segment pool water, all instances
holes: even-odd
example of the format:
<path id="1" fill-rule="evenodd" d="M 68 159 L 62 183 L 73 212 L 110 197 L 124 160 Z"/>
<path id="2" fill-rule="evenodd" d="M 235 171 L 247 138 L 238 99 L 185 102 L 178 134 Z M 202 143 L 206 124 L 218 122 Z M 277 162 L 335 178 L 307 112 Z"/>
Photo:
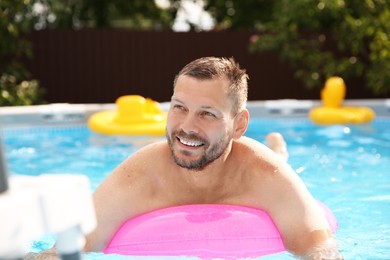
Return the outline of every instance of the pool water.
<path id="1" fill-rule="evenodd" d="M 305 119 L 252 119 L 246 135 L 263 142 L 267 133 L 274 131 L 281 132 L 287 141 L 290 157 L 289 162 L 292 167 L 301 177 L 313 195 L 330 207 L 339 222 L 339 229 L 335 234 L 345 259 L 390 259 L 390 118 L 378 118 L 369 125 L 345 126 L 341 125 L 329 126 L 318 126 Z M 163 138 L 131 137 L 108 137 L 91 133 L 85 125 L 63 127 L 44 127 L 9 129 L 3 130 L 6 157 L 10 174 L 25 174 L 35 176 L 45 173 L 61 174 L 66 173 L 83 174 L 88 175 L 93 191 L 110 172 L 124 159 L 144 145 Z M 53 242 L 52 238 L 48 237 L 32 243 L 32 251 L 38 251 L 50 247 Z M 88 259 L 120 259 L 124 257 L 93 253 L 84 255 Z M 266 256 L 264 259 L 294 259 L 288 253 Z"/>

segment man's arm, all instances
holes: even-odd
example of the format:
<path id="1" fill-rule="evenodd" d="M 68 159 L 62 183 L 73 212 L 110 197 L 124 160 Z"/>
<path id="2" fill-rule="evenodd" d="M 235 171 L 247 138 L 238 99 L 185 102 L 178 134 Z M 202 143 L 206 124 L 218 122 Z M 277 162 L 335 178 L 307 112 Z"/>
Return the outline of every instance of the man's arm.
<path id="1" fill-rule="evenodd" d="M 274 152 L 271 152 L 258 143 L 250 139 L 242 139 L 250 147 L 255 147 L 259 158 L 263 158 L 256 164 L 261 166 L 257 176 L 258 181 L 252 183 L 261 183 L 262 187 L 260 196 L 265 203 L 262 206 L 270 215 L 281 233 L 286 249 L 302 259 L 342 259 L 336 243 L 322 209 L 309 192 L 301 179 L 292 169 L 287 163 L 288 155 L 286 144 L 282 136 L 278 133 L 270 133 L 266 138 L 267 146 Z"/>
<path id="2" fill-rule="evenodd" d="M 98 187 L 95 191 L 93 196 L 97 221 L 97 227 L 92 233 L 87 236 L 86 242 L 85 251 L 90 251 L 99 252 L 103 250 L 119 227 L 128 219 L 149 211 L 154 209 L 155 199 L 152 199 L 155 189 L 152 179 L 149 175 L 151 164 L 144 162 L 149 162 L 151 158 L 156 158 L 159 154 L 161 157 L 161 150 L 164 146 L 164 143 L 156 143 L 144 147 L 132 155 L 118 166 Z"/>
<path id="3" fill-rule="evenodd" d="M 268 211 L 281 233 L 285 245 L 288 251 L 303 259 L 343 259 L 338 250 L 337 244 L 331 232 L 323 211 L 309 192 L 303 182 L 295 172 L 286 164 L 279 161 L 272 176 L 267 179 L 268 184 L 267 197 L 268 205 L 266 210 Z"/>
<path id="4" fill-rule="evenodd" d="M 128 219 L 145 211 L 141 198 L 147 197 L 146 194 L 148 188 L 145 183 L 145 178 L 142 174 L 142 170 L 137 168 L 132 156 L 116 168 L 99 186 L 95 191 L 93 196 L 97 221 L 97 227 L 91 234 L 87 235 L 85 250 L 87 252 L 101 252 L 109 242 L 111 238 L 122 223 Z"/>
<path id="5" fill-rule="evenodd" d="M 93 194 L 93 197 L 96 215 L 97 225 L 94 231 L 87 235 L 83 252 L 89 252 L 93 251 L 98 252 L 102 251 L 116 229 L 121 223 L 122 219 L 126 213 L 126 207 L 123 206 L 124 200 L 123 183 L 120 176 L 123 175 L 123 163 L 117 169 L 102 182 Z M 57 253 L 55 246 L 39 253 L 30 253 L 25 256 L 24 259 L 49 260 L 60 259 L 60 257 Z"/>

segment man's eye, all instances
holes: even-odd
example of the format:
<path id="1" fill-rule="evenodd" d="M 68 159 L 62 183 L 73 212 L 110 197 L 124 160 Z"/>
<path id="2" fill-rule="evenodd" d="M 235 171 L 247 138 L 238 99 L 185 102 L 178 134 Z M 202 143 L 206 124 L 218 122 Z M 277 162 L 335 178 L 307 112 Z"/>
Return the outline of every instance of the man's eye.
<path id="1" fill-rule="evenodd" d="M 173 105 L 173 108 L 178 109 L 183 109 L 183 106 L 179 105 Z"/>
<path id="2" fill-rule="evenodd" d="M 174 106 L 173 104 L 173 109 L 179 111 L 184 111 L 185 109 L 185 107 L 181 105 L 177 104 L 175 104 Z"/>
<path id="3" fill-rule="evenodd" d="M 201 113 L 203 114 L 201 115 L 209 117 L 216 118 L 215 114 L 212 113 L 207 111 L 205 111 Z"/>

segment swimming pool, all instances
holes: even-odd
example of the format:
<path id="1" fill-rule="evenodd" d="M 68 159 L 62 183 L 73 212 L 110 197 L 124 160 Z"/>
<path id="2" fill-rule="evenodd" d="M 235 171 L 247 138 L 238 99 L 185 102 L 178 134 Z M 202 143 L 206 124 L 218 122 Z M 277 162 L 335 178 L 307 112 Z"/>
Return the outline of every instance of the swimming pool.
<path id="1" fill-rule="evenodd" d="M 290 156 L 289 163 L 302 178 L 314 196 L 329 206 L 338 219 L 340 227 L 336 234 L 345 259 L 389 259 L 390 253 L 390 118 L 377 118 L 371 125 L 345 126 L 340 125 L 324 127 L 315 125 L 306 119 L 295 118 L 289 119 L 256 118 L 251 120 L 247 135 L 263 142 L 266 134 L 272 131 L 281 132 L 286 139 Z M 83 123 L 74 126 L 56 127 L 29 127 L 4 129 L 3 133 L 9 170 L 13 174 L 26 174 L 35 176 L 45 173 L 59 174 L 64 173 L 86 174 L 89 178 L 93 189 L 122 161 L 129 155 L 144 145 L 161 138 L 131 137 L 106 137 L 91 133 Z M 44 238 L 34 243 L 33 250 L 37 251 L 51 246 L 52 239 Z M 123 257 L 98 254 L 86 254 L 87 259 L 120 259 Z M 293 259 L 288 253 L 266 257 L 266 259 Z"/>

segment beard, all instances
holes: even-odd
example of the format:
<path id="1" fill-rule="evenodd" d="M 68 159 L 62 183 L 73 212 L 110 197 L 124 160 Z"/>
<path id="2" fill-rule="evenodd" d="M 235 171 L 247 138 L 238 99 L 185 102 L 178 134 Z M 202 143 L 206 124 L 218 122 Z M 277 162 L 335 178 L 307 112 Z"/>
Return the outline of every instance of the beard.
<path id="1" fill-rule="evenodd" d="M 191 170 L 198 171 L 203 170 L 207 166 L 222 156 L 226 151 L 231 139 L 229 134 L 218 140 L 214 145 L 210 145 L 208 141 L 195 134 L 187 134 L 181 130 L 179 131 L 174 131 L 170 136 L 166 130 L 166 135 L 167 139 L 171 152 L 172 157 L 177 165 L 184 168 Z M 201 156 L 197 159 L 191 160 L 180 159 L 177 153 L 181 153 L 186 156 L 190 156 L 192 153 L 186 150 L 181 150 L 175 151 L 174 146 L 174 142 L 180 142 L 177 138 L 182 138 L 186 140 L 197 142 L 201 142 L 202 146 L 205 150 Z"/>

